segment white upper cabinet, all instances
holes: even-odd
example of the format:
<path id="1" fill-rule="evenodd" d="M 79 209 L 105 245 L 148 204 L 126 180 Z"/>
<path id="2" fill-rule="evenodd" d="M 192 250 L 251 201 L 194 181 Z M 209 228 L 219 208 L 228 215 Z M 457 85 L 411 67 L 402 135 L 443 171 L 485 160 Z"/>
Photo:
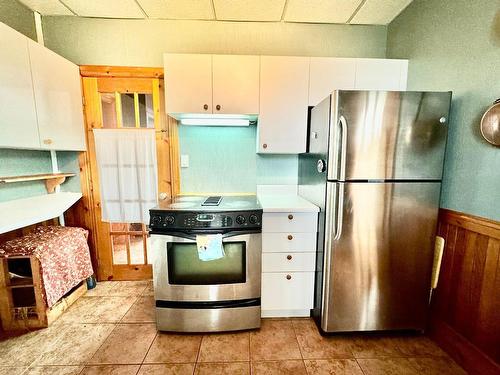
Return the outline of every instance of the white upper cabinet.
<path id="1" fill-rule="evenodd" d="M 361 90 L 391 90 L 393 91 L 406 90 L 408 64 L 408 60 L 388 59 L 356 59 L 356 77 L 355 88 Z"/>
<path id="2" fill-rule="evenodd" d="M 175 117 L 179 114 L 259 114 L 259 56 L 237 55 L 180 54 L 164 54 L 164 63 L 167 112 Z"/>
<path id="3" fill-rule="evenodd" d="M 28 50 L 28 41 L 26 37 L 0 22 L 0 49 L 2 58 L 0 60 L 0 147 L 27 148 L 40 148 L 36 116 Z"/>
<path id="4" fill-rule="evenodd" d="M 164 69 L 166 97 L 166 105 L 167 113 L 171 114 L 192 113 L 201 113 L 212 114 L 212 55 L 206 54 L 164 54 Z"/>
<path id="5" fill-rule="evenodd" d="M 258 141 L 257 150 L 261 153 L 268 153 L 297 154 L 306 151 L 306 135 L 308 108 L 309 70 L 309 57 L 261 56 L 260 79 L 260 111 L 258 123 Z"/>
<path id="6" fill-rule="evenodd" d="M 76 65 L 37 43 L 30 40 L 28 44 L 31 62 L 33 83 L 41 148 L 59 150 L 85 150 L 85 137 L 83 119 L 82 96 L 79 69 Z"/>
<path id="7" fill-rule="evenodd" d="M 342 58 L 318 57 L 312 57 L 310 63 L 309 99 L 309 106 L 315 106 L 329 95 L 336 89 L 355 89 L 356 67 L 356 59 Z"/>
<path id="8" fill-rule="evenodd" d="M 259 113 L 259 74 L 260 56 L 238 55 L 213 55 L 212 60 L 213 82 L 213 113 L 232 114 L 253 114 L 255 115 Z"/>

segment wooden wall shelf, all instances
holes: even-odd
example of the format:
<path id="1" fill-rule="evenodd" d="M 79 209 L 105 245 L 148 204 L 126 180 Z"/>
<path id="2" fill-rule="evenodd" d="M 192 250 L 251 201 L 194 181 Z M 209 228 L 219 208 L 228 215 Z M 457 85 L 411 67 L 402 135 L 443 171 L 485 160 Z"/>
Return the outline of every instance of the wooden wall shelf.
<path id="1" fill-rule="evenodd" d="M 67 177 L 71 177 L 76 175 L 73 173 L 51 173 L 49 174 L 39 174 L 16 176 L 0 177 L 0 184 L 8 183 L 23 182 L 30 181 L 45 180 L 46 190 L 47 188 L 48 193 L 53 193 L 56 187 L 64 182 Z"/>

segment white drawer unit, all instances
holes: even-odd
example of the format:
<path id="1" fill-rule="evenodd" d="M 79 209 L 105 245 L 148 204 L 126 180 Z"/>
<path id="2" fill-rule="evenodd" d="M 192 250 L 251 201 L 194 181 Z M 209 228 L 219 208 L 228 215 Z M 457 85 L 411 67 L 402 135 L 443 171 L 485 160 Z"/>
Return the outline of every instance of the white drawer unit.
<path id="1" fill-rule="evenodd" d="M 281 233 L 262 233 L 262 249 L 263 253 L 284 252 L 316 252 L 316 232 L 301 233 L 293 232 L 288 233 L 285 232 Z"/>
<path id="2" fill-rule="evenodd" d="M 271 273 L 263 273 L 262 278 L 262 296 L 261 300 L 263 313 L 261 315 L 265 317 L 282 316 L 309 316 L 309 311 L 313 306 L 314 272 L 273 272 Z"/>
<path id="3" fill-rule="evenodd" d="M 264 253 L 262 257 L 262 272 L 305 272 L 309 271 L 310 272 L 315 270 L 315 253 Z"/>
<path id="4" fill-rule="evenodd" d="M 314 285 L 314 279 L 316 258 L 317 224 L 318 214 L 314 207 L 307 202 L 303 202 L 298 199 L 291 200 L 299 206 L 293 210 L 294 205 L 288 205 L 282 212 L 276 208 L 276 200 L 270 199 L 262 199 L 264 211 L 262 225 L 262 313 L 262 317 L 302 317 L 310 315 L 310 311 L 313 307 Z M 304 206 L 305 210 L 300 210 L 300 204 Z M 268 203 L 268 211 L 266 211 L 266 203 Z M 284 211 L 291 208 L 291 211 Z"/>
<path id="5" fill-rule="evenodd" d="M 317 232 L 317 213 L 311 212 L 303 212 L 299 213 L 293 212 L 281 213 L 268 213 L 264 212 L 263 217 L 263 223 L 262 228 L 263 232 L 299 232 Z"/>

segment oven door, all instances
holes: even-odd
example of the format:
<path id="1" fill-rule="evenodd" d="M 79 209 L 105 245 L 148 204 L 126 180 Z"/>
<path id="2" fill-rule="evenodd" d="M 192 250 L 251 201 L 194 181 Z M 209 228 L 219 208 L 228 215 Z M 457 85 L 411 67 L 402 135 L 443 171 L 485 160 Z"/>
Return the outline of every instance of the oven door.
<path id="1" fill-rule="evenodd" d="M 151 234 L 153 256 L 153 272 L 155 300 L 196 302 L 209 301 L 231 301 L 243 299 L 259 298 L 261 293 L 261 233 L 233 232 L 223 235 L 223 244 L 226 255 L 221 259 L 210 261 L 201 261 L 198 257 L 195 235 L 191 234 L 180 234 L 173 235 Z"/>

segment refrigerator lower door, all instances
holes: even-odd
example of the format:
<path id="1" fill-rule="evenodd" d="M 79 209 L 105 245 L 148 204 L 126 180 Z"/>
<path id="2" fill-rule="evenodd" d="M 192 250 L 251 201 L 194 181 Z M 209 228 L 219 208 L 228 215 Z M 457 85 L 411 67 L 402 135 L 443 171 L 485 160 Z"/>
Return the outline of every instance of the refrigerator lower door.
<path id="1" fill-rule="evenodd" d="M 440 191 L 440 182 L 356 183 L 328 182 L 325 228 L 325 244 L 320 326 L 326 332 L 389 330 L 425 330 L 432 269 L 434 239 L 436 230 Z"/>

